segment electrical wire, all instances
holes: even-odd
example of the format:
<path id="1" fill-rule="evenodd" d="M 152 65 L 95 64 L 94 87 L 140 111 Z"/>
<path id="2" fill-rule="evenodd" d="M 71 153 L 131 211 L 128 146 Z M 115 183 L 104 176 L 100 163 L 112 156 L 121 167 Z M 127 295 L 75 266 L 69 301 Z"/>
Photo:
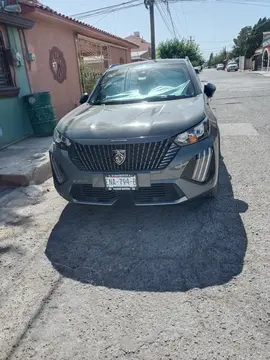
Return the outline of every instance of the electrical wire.
<path id="1" fill-rule="evenodd" d="M 176 29 L 176 27 L 173 20 L 170 9 L 169 2 L 168 0 L 163 0 L 164 2 L 165 5 L 166 3 L 166 7 L 167 13 L 168 13 L 172 28 L 174 35 L 175 38 L 177 38 Z M 178 36 L 179 38 L 179 35 Z"/>
<path id="2" fill-rule="evenodd" d="M 176 11 L 176 10 L 173 6 L 174 14 L 175 14 L 178 26 L 182 23 L 179 16 L 178 17 L 178 12 L 180 11 Z M 185 30 L 182 32 L 186 34 L 188 33 L 187 29 L 187 25 L 185 20 L 186 29 L 185 27 Z M 183 13 L 182 13 L 185 18 L 185 16 L 184 11 Z"/>
<path id="3" fill-rule="evenodd" d="M 238 5 L 247 5 L 252 6 L 265 7 L 270 8 L 270 5 L 269 5 L 268 6 L 266 2 L 262 2 L 262 0 L 258 1 L 259 2 L 252 0 L 253 1 L 241 0 L 234 0 L 236 1 L 230 0 L 216 0 L 216 3 L 228 3 Z M 269 4 L 269 1 L 268 3 Z"/>
<path id="4" fill-rule="evenodd" d="M 171 3 L 186 2 L 206 2 L 209 0 L 167 0 Z"/>
<path id="5" fill-rule="evenodd" d="M 166 18 L 166 14 L 164 14 L 162 7 L 161 9 L 161 4 L 158 2 L 155 3 L 155 4 L 158 11 L 165 25 L 172 36 L 174 36 L 172 29 L 170 27 L 168 20 Z"/>
<path id="6" fill-rule="evenodd" d="M 232 41 L 231 39 L 229 40 L 223 40 L 217 41 L 207 40 L 209 41 L 205 40 L 201 40 L 203 41 L 197 40 L 198 43 L 228 43 Z"/>
<path id="7" fill-rule="evenodd" d="M 177 38 L 181 38 L 180 32 L 179 32 L 177 27 L 173 20 L 170 8 L 167 3 L 167 0 L 158 0 L 160 1 L 156 1 L 155 4 L 168 30 L 172 36 L 172 37 Z"/>
<path id="8" fill-rule="evenodd" d="M 188 32 L 188 28 L 186 16 L 184 6 L 184 2 L 185 1 L 181 0 L 182 14 L 183 14 L 186 30 L 187 34 Z"/>
<path id="9" fill-rule="evenodd" d="M 129 0 L 131 1 L 124 2 L 122 3 L 109 6 L 79 13 L 71 15 L 73 17 L 79 20 L 84 19 L 95 16 L 102 15 L 118 11 L 135 7 L 143 5 L 143 4 L 142 0 Z"/>
<path id="10" fill-rule="evenodd" d="M 83 11 L 85 12 L 77 13 L 70 16 L 76 17 L 81 16 L 82 16 L 98 12 L 103 11 L 113 10 L 114 9 L 125 5 L 129 5 L 134 3 L 138 1 L 139 0 L 128 0 L 130 1 L 123 2 L 119 4 L 116 4 L 100 8 L 94 9 L 95 10 Z"/>

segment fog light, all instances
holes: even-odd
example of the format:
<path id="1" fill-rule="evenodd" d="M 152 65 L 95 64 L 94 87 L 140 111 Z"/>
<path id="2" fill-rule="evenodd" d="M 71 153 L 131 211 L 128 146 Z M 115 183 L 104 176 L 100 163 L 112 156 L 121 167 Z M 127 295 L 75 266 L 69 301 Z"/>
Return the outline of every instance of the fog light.
<path id="1" fill-rule="evenodd" d="M 56 180 L 59 185 L 64 183 L 67 179 L 60 165 L 57 164 L 53 157 L 54 156 L 50 156 L 51 164 L 54 176 Z"/>
<path id="2" fill-rule="evenodd" d="M 206 181 L 209 169 L 209 168 L 213 154 L 213 148 L 209 148 L 198 154 L 196 158 L 196 162 L 193 173 L 192 178 L 192 180 L 199 182 L 203 182 L 202 183 Z"/>

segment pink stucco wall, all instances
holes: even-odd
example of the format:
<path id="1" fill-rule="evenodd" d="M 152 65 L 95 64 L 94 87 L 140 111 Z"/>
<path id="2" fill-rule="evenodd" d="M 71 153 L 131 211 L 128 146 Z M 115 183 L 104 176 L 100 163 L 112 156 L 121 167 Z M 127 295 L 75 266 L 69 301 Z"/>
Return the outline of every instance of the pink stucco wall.
<path id="1" fill-rule="evenodd" d="M 80 80 L 76 45 L 75 38 L 76 34 L 80 34 L 84 36 L 105 42 L 110 44 L 111 54 L 111 64 L 119 63 L 121 58 L 127 63 L 131 62 L 131 56 L 130 49 L 132 44 L 128 44 L 122 39 L 117 39 L 101 31 L 93 30 L 90 29 L 58 16 L 41 11 L 36 12 L 32 9 L 26 8 L 23 12 L 24 16 L 35 20 L 37 22 L 32 29 L 25 32 L 29 51 L 35 54 L 36 60 L 27 65 L 32 92 L 49 91 L 51 95 L 58 119 L 59 119 L 71 110 L 75 108 L 78 103 L 81 93 Z M 61 85 L 54 79 L 50 68 L 49 57 L 49 50 L 54 46 L 58 47 L 63 53 L 67 67 L 67 78 Z"/>
<path id="2" fill-rule="evenodd" d="M 79 99 L 81 91 L 80 87 L 78 67 L 76 52 L 74 35 L 72 30 L 67 27 L 61 26 L 57 26 L 57 24 L 38 20 L 33 29 L 26 31 L 26 35 L 29 51 L 34 53 L 36 57 L 36 61 L 33 62 L 28 66 L 30 83 L 33 92 L 45 91 L 49 91 L 51 94 L 58 120 L 59 119 L 75 107 Z M 49 50 L 54 46 L 58 47 L 63 53 L 67 67 L 67 79 L 61 84 L 54 80 L 50 67 L 49 60 Z"/>

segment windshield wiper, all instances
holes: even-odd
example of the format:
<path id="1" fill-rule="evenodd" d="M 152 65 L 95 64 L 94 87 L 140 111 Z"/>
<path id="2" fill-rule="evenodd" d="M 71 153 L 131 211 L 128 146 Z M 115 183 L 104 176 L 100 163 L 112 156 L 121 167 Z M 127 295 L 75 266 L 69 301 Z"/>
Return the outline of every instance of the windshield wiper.
<path id="1" fill-rule="evenodd" d="M 187 98 L 194 97 L 194 95 L 154 95 L 156 96 L 145 97 L 147 98 L 132 99 L 128 99 L 100 101 L 95 101 L 89 103 L 92 105 L 115 105 L 128 104 L 146 102 L 162 101 L 173 100 L 182 99 Z"/>
<path id="2" fill-rule="evenodd" d="M 123 100 L 118 99 L 120 100 L 115 100 L 99 101 L 93 102 L 90 104 L 95 105 L 111 105 L 126 104 L 139 103 L 144 101 L 144 99 L 121 99 Z"/>
<path id="3" fill-rule="evenodd" d="M 144 101 L 150 101 L 148 102 L 155 101 L 160 101 L 173 100 L 187 98 L 193 97 L 195 95 L 174 95 L 170 94 L 172 95 L 157 95 L 145 98 Z"/>

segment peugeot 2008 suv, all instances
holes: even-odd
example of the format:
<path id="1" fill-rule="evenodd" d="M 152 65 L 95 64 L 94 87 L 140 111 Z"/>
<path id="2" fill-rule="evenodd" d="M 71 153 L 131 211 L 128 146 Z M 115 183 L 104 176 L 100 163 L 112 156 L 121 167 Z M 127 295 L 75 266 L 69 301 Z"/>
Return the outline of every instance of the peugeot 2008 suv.
<path id="1" fill-rule="evenodd" d="M 215 91 L 215 86 L 209 83 L 203 86 L 188 59 L 170 59 L 128 64 L 114 67 L 106 71 L 97 84 L 90 96 L 84 94 L 81 99 L 81 105 L 62 118 L 55 129 L 53 143 L 50 149 L 50 156 L 55 188 L 62 197 L 71 202 L 101 205 L 112 205 L 121 198 L 125 201 L 131 200 L 135 205 L 154 205 L 177 204 L 201 195 L 215 196 L 218 190 L 220 141 L 217 121 L 208 103 Z"/>

